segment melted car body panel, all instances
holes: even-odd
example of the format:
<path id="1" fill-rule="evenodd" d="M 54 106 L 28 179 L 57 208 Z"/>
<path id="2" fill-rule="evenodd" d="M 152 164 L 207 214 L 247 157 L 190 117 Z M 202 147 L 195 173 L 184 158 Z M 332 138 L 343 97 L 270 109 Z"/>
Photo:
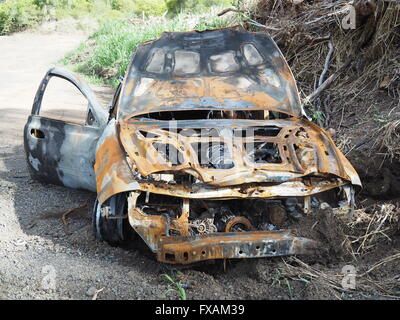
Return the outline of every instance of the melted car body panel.
<path id="1" fill-rule="evenodd" d="M 97 142 L 107 122 L 108 116 L 107 112 L 101 107 L 90 88 L 77 76 L 62 68 L 57 67 L 49 70 L 43 79 L 36 94 L 31 113 L 24 129 L 24 143 L 28 166 L 33 177 L 38 180 L 73 188 L 80 188 L 96 192 L 96 180 L 93 167 Z M 89 103 L 88 108 L 88 117 L 85 125 L 63 121 L 59 119 L 41 116 L 40 110 L 43 98 L 47 85 L 52 77 L 57 77 L 69 82 L 76 86 Z"/>
<path id="2" fill-rule="evenodd" d="M 273 40 L 267 35 L 263 33 L 252 33 L 239 29 L 230 28 L 218 30 L 198 32 L 164 33 L 160 39 L 139 45 L 127 73 L 119 107 L 119 118 L 142 113 L 173 109 L 216 108 L 235 109 L 255 109 L 282 112 L 299 118 L 305 114 L 301 105 L 295 81 L 286 61 Z"/>

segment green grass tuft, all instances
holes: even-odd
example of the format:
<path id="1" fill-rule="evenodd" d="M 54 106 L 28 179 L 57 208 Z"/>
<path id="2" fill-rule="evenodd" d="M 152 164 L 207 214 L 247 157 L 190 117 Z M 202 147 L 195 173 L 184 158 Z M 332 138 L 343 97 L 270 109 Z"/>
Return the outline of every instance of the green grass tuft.
<path id="1" fill-rule="evenodd" d="M 181 300 L 187 300 L 187 297 L 185 289 L 180 281 L 178 281 L 173 278 L 169 275 L 167 274 L 163 274 L 163 275 L 167 281 L 175 287 L 175 288 L 169 290 L 174 291 L 176 291 L 178 295 Z"/>

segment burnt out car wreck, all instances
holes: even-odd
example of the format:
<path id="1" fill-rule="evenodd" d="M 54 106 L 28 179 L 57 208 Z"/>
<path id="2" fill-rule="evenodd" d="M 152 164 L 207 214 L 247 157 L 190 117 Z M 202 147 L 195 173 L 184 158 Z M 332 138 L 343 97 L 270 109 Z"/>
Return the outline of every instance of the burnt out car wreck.
<path id="1" fill-rule="evenodd" d="M 128 233 L 133 229 L 162 262 L 184 264 L 213 259 L 266 257 L 313 253 L 319 247 L 315 240 L 294 236 L 291 232 L 298 220 L 311 213 L 317 199 L 352 207 L 354 199 L 353 187 L 361 185 L 357 173 L 326 132 L 308 119 L 301 105 L 294 77 L 279 49 L 270 37 L 263 33 L 250 33 L 237 27 L 199 32 L 165 33 L 157 40 L 139 45 L 125 76 L 120 84 L 108 109 L 101 106 L 88 86 L 68 71 L 58 68 L 50 69 L 40 85 L 24 132 L 27 161 L 33 178 L 49 183 L 95 191 L 98 196 L 93 211 L 93 223 L 96 237 L 115 245 L 128 240 Z M 73 84 L 89 102 L 84 123 L 78 124 L 71 120 L 41 114 L 41 104 L 47 85 L 55 76 Z"/>

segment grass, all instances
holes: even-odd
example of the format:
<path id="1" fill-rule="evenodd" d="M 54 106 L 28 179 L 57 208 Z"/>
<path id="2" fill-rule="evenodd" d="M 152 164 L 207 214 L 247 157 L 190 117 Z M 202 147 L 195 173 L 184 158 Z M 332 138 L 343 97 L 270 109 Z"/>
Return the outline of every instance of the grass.
<path id="1" fill-rule="evenodd" d="M 279 268 L 275 270 L 277 271 L 276 272 L 272 279 L 272 286 L 275 286 L 280 287 L 284 284 L 287 288 L 289 297 L 292 299 L 293 297 L 293 289 L 289 281 L 289 280 Z"/>
<path id="2" fill-rule="evenodd" d="M 149 19 L 128 19 L 110 20 L 102 24 L 99 29 L 95 32 L 83 43 L 75 50 L 67 54 L 61 62 L 73 70 L 86 76 L 93 81 L 116 85 L 118 81 L 119 76 L 124 76 L 131 58 L 139 43 L 156 39 L 165 31 L 175 31 L 202 30 L 225 27 L 237 23 L 232 17 L 228 19 L 217 17 L 216 12 L 220 9 L 214 8 L 207 13 L 199 15 L 188 14 L 182 13 L 171 19 L 163 17 L 153 17 Z"/>
<path id="3" fill-rule="evenodd" d="M 166 14 L 168 9 L 165 0 L 4 0 L 0 0 L 0 35 L 8 34 L 26 29 L 34 26 L 46 21 L 51 21 L 69 18 L 79 19 L 82 18 L 89 18 L 98 22 L 110 19 L 115 19 L 134 16 L 154 16 Z"/>

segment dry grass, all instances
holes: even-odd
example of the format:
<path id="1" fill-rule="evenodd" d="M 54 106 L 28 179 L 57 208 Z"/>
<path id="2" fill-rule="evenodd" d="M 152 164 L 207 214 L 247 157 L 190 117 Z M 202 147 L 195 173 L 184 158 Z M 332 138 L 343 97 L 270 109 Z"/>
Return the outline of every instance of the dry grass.
<path id="1" fill-rule="evenodd" d="M 379 243 L 382 241 L 386 241 L 391 242 L 393 234 L 397 233 L 397 227 L 399 220 L 400 209 L 393 204 L 383 204 L 381 205 L 374 205 L 374 208 L 368 213 L 363 209 L 356 210 L 356 219 L 348 223 L 348 227 L 350 231 L 348 237 L 350 241 L 352 250 L 351 253 L 354 258 L 370 251 Z"/>
<path id="2" fill-rule="evenodd" d="M 350 288 L 342 285 L 347 274 L 341 270 L 334 270 L 326 268 L 321 269 L 313 267 L 296 257 L 282 258 L 280 271 L 282 276 L 295 281 L 306 281 L 312 284 L 317 289 L 325 288 L 334 296 L 338 299 L 342 299 L 342 293 L 354 293 L 375 295 L 379 295 L 384 297 L 399 298 L 400 294 L 399 286 L 400 284 L 400 277 L 396 276 L 391 276 L 377 280 L 369 276 L 375 270 L 382 267 L 391 262 L 400 259 L 400 253 L 396 253 L 381 260 L 374 264 L 366 272 L 354 274 L 355 288 Z"/>
<path id="3" fill-rule="evenodd" d="M 400 160 L 400 119 L 397 120 L 393 120 L 389 122 L 376 131 L 374 135 L 375 137 L 374 141 L 373 150 L 376 149 L 383 151 L 388 158 L 393 159 Z"/>
<path id="4" fill-rule="evenodd" d="M 358 209 L 350 220 L 346 214 L 338 209 L 334 210 L 337 223 L 341 222 L 345 230 L 346 237 L 341 246 L 354 260 L 345 259 L 336 265 L 325 266 L 323 260 L 318 264 L 309 264 L 297 257 L 284 257 L 278 265 L 281 275 L 293 281 L 303 281 L 313 286 L 315 290 L 325 290 L 338 299 L 342 299 L 344 294 L 376 295 L 395 298 L 400 298 L 400 278 L 397 271 L 400 258 L 400 252 L 391 247 L 392 240 L 399 231 L 399 220 L 400 209 L 398 205 L 390 204 L 375 204 L 368 208 Z M 355 277 L 356 285 L 354 289 L 343 287 L 342 282 L 346 274 L 342 268 L 345 264 L 355 266 Z M 382 252 L 382 243 L 388 243 L 386 252 Z"/>
<path id="5" fill-rule="evenodd" d="M 258 22 L 257 28 L 251 20 L 249 27 L 259 30 L 263 29 L 271 35 L 285 54 L 297 81 L 303 100 L 317 89 L 321 79 L 321 73 L 325 74 L 324 80 L 339 71 L 338 77 L 331 86 L 327 88 L 310 104 L 306 105 L 312 113 L 320 112 L 324 114 L 322 125 L 329 126 L 335 119 L 335 124 L 339 129 L 347 113 L 353 112 L 354 103 L 361 94 L 364 98 L 379 89 L 389 92 L 390 96 L 396 98 L 400 97 L 400 57 L 398 53 L 400 46 L 400 5 L 378 1 L 375 13 L 364 20 L 357 19 L 357 28 L 346 30 L 342 28 L 342 19 L 347 15 L 349 7 L 354 1 L 342 0 L 333 1 L 323 0 L 305 1 L 298 4 L 294 1 L 288 0 L 260 0 L 257 5 L 248 6 L 243 8 L 247 15 Z M 326 62 L 331 43 L 333 47 L 333 53 L 330 61 Z"/>

